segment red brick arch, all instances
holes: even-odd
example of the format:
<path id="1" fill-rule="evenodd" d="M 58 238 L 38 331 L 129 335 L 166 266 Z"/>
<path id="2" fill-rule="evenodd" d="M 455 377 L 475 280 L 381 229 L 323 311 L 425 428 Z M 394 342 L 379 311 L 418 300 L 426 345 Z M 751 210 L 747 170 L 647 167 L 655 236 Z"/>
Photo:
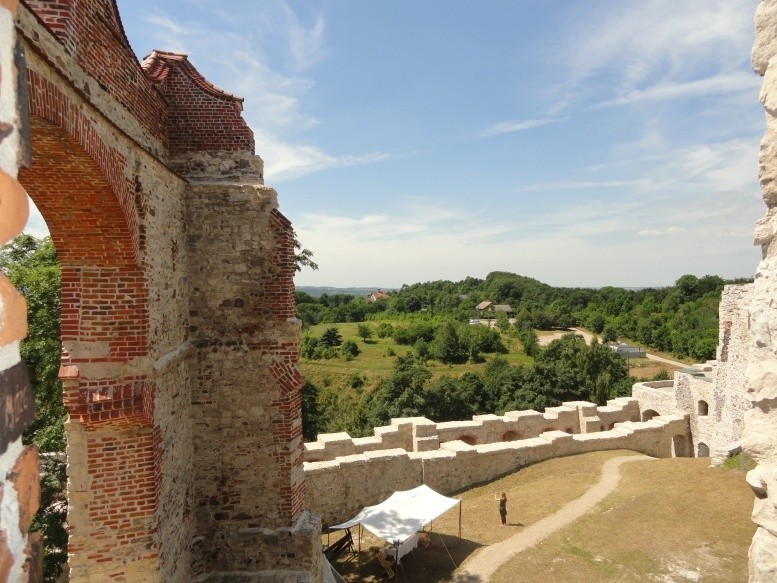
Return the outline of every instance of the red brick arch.
<path id="1" fill-rule="evenodd" d="M 83 362 L 123 363 L 147 354 L 148 319 L 147 296 L 144 274 L 137 264 L 135 243 L 123 209 L 107 177 L 76 139 L 52 122 L 35 117 L 30 119 L 34 162 L 31 169 L 20 172 L 20 179 L 46 220 L 62 266 L 62 286 L 61 327 L 63 344 L 100 346 L 93 352 L 71 352 L 68 363 L 77 366 Z M 145 381 L 142 375 L 118 378 L 84 380 L 66 390 L 65 401 L 70 415 L 85 423 L 102 423 L 143 414 Z M 81 135 L 90 139 L 96 152 L 104 153 L 108 150 L 98 142 L 96 134 L 86 130 Z"/>

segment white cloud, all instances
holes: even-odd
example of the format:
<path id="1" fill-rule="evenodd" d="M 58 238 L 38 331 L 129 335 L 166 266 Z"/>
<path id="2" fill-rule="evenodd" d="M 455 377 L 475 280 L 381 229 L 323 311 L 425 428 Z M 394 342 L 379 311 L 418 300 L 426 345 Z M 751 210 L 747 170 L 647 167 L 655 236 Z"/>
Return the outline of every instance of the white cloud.
<path id="1" fill-rule="evenodd" d="M 584 2 L 580 12 L 569 18 L 569 29 L 561 33 L 567 40 L 560 43 L 552 59 L 562 78 L 557 109 L 563 109 L 575 101 L 590 101 L 610 105 L 621 105 L 638 101 L 677 98 L 698 95 L 706 91 L 729 92 L 751 87 L 753 82 L 740 79 L 748 68 L 748 57 L 753 35 L 752 17 L 758 0 L 653 0 L 649 2 L 628 2 L 601 0 L 597 2 Z M 606 77 L 609 83 L 594 83 Z"/>
<path id="2" fill-rule="evenodd" d="M 689 97 L 706 96 L 717 93 L 724 93 L 748 91 L 760 86 L 761 80 L 754 75 L 743 72 L 733 72 L 686 82 L 659 82 L 645 89 L 628 88 L 624 94 L 611 99 L 600 102 L 593 106 L 594 108 L 629 105 L 636 102 L 665 100 Z"/>
<path id="3" fill-rule="evenodd" d="M 270 183 L 291 179 L 327 168 L 372 163 L 387 159 L 389 155 L 379 152 L 346 154 L 332 154 L 306 142 L 298 136 L 318 125 L 318 119 L 303 110 L 301 102 L 314 85 L 314 80 L 303 73 L 328 56 L 325 44 L 326 23 L 323 14 L 317 15 L 309 26 L 305 26 L 287 2 L 280 0 L 263 5 L 262 9 L 242 12 L 239 18 L 232 12 L 203 4 L 209 28 L 205 31 L 192 19 L 170 18 L 158 9 L 145 18 L 153 28 L 152 36 L 171 50 L 188 54 L 192 63 L 212 82 L 229 92 L 245 98 L 244 115 L 255 135 L 257 153 L 265 159 L 265 175 Z"/>
<path id="4" fill-rule="evenodd" d="M 256 150 L 265 161 L 265 178 L 268 184 L 276 184 L 325 169 L 375 163 L 390 158 L 388 154 L 376 152 L 360 155 L 335 155 L 329 154 L 313 146 L 282 141 L 269 134 L 255 132 Z"/>
<path id="5" fill-rule="evenodd" d="M 478 132 L 476 137 L 491 137 L 503 134 L 523 131 L 542 126 L 561 122 L 570 119 L 567 117 L 554 117 L 550 118 L 543 118 L 523 120 L 504 121 L 496 123 Z"/>

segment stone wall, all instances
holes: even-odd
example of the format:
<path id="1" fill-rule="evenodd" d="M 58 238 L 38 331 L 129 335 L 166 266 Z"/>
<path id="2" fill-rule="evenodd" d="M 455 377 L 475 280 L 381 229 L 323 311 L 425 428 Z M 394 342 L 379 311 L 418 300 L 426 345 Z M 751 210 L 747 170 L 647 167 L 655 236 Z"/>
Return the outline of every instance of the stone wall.
<path id="1" fill-rule="evenodd" d="M 750 339 L 750 326 L 748 308 L 751 295 L 752 285 L 740 286 L 726 286 L 723 292 L 719 309 L 719 341 L 717 351 L 717 360 L 691 367 L 687 370 L 676 372 L 674 381 L 655 381 L 635 384 L 631 395 L 639 401 L 643 420 L 654 415 L 688 415 L 692 439 L 687 452 L 700 458 L 709 455 L 713 464 L 718 464 L 740 448 L 745 415 L 752 406 L 744 391 L 744 376 Z"/>
<path id="2" fill-rule="evenodd" d="M 754 406 L 746 412 L 742 441 L 744 450 L 758 462 L 757 467 L 748 474 L 748 481 L 755 492 L 756 500 L 752 516 L 757 528 L 750 550 L 750 582 L 757 583 L 777 580 L 777 306 L 774 299 L 777 295 L 777 191 L 777 70 L 777 0 L 762 0 L 757 9 L 755 24 L 756 36 L 752 54 L 753 68 L 757 74 L 764 76 L 760 97 L 765 109 L 766 129 L 761 145 L 760 162 L 760 180 L 763 198 L 767 208 L 765 217 L 757 222 L 754 236 L 756 244 L 762 246 L 762 260 L 757 269 L 752 287 L 752 299 L 749 312 L 750 332 L 744 381 L 747 397 Z"/>
<path id="3" fill-rule="evenodd" d="M 443 443 L 460 440 L 471 445 L 512 441 L 536 437 L 544 432 L 556 430 L 571 434 L 600 432 L 611 429 L 617 422 L 640 421 L 640 404 L 633 398 L 618 398 L 608 401 L 607 406 L 599 407 L 589 402 L 567 402 L 559 407 L 549 407 L 542 413 L 531 410 L 506 412 L 504 416 L 490 415 L 476 415 L 471 420 L 435 423 L 425 418 L 408 418 L 392 419 L 391 426 L 375 427 L 373 437 L 351 438 L 347 433 L 321 434 L 316 441 L 304 444 L 306 462 L 333 460 L 338 457 L 382 450 L 401 449 L 410 452 L 437 450 Z"/>
<path id="4" fill-rule="evenodd" d="M 381 502 L 394 491 L 409 489 L 424 483 L 442 493 L 449 495 L 496 478 L 531 464 L 551 458 L 601 450 L 629 449 L 657 457 L 673 456 L 673 442 L 688 439 L 688 417 L 662 416 L 646 422 L 621 421 L 611 430 L 572 435 L 562 431 L 551 430 L 537 437 L 515 441 L 471 445 L 458 440 L 443 443 L 434 451 L 407 451 L 403 449 L 380 450 L 336 457 L 332 460 L 305 463 L 308 508 L 321 515 L 324 524 L 335 524 L 351 517 L 363 507 Z"/>
<path id="5" fill-rule="evenodd" d="M 292 227 L 278 211 L 275 192 L 262 185 L 262 161 L 253 151 L 253 134 L 242 118 L 242 100 L 208 84 L 184 56 L 170 53 L 141 67 L 127 43 L 114 0 L 14 1 L 0 0 L 0 238 L 4 242 L 20 232 L 27 215 L 23 183 L 46 219 L 62 265 L 62 378 L 67 419 L 70 581 L 320 581 L 320 521 L 305 510 L 300 411 L 301 377 L 297 368 L 299 324 L 294 318 Z M 27 536 L 28 515 L 35 510 L 37 475 L 34 451 L 22 449 L 17 435 L 31 418 L 29 391 L 18 356 L 18 342 L 25 334 L 24 306 L 17 292 L 0 276 L 0 369 L 4 407 L 10 398 L 2 439 L 2 529 L 0 533 L 0 581 L 5 568 L 18 580 L 26 558 L 35 555 L 36 538 Z M 26 55 L 27 84 L 14 85 L 13 44 L 17 34 Z M 31 148 L 32 164 L 15 178 L 26 145 Z M 247 467 L 246 456 L 260 460 Z"/>

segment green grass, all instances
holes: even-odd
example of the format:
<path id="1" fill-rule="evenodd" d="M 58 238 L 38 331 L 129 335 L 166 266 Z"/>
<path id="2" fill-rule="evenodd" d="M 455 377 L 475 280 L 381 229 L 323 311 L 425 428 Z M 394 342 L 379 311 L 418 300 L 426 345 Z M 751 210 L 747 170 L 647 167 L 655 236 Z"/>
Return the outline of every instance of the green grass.
<path id="1" fill-rule="evenodd" d="M 747 580 L 747 551 L 756 526 L 750 521 L 753 499 L 742 469 L 708 468 L 709 459 L 673 458 L 627 464 L 620 469 L 622 477 L 616 491 L 602 501 L 590 513 L 503 564 L 491 579 L 492 583 L 541 583 L 571 581 L 590 583 L 620 582 L 689 581 L 736 583 Z M 548 460 L 458 494 L 463 502 L 462 538 L 458 539 L 458 512 L 452 510 L 434 521 L 431 547 L 416 549 L 404 559 L 399 579 L 408 583 L 441 583 L 450 581 L 456 571 L 452 559 L 458 566 L 480 547 L 501 541 L 554 512 L 583 493 L 597 482 L 606 459 L 634 452 L 605 451 Z M 374 582 L 387 580 L 380 567 L 368 553 L 369 546 L 383 546 L 380 540 L 365 534 L 358 557 L 342 557 L 334 565 L 349 582 Z M 508 528 L 499 528 L 495 492 L 508 492 Z"/>
<path id="2" fill-rule="evenodd" d="M 389 354 L 403 355 L 413 351 L 413 347 L 400 345 L 390 338 L 378 338 L 375 334 L 366 344 L 357 334 L 358 323 L 316 324 L 302 332 L 318 339 L 326 328 L 336 326 L 344 340 L 351 340 L 357 343 L 361 352 L 357 357 L 349 361 L 341 358 L 313 360 L 302 358 L 300 364 L 305 377 L 316 385 L 325 387 L 330 386 L 342 387 L 347 386 L 349 378 L 356 373 L 365 379 L 365 387 L 375 386 L 379 380 L 390 376 L 394 366 L 394 357 Z M 427 363 L 435 379 L 444 375 L 459 376 L 468 371 L 482 373 L 486 363 L 473 364 L 447 365 L 430 359 Z M 531 365 L 532 359 L 523 353 L 520 342 L 502 333 L 502 340 L 510 353 L 503 355 L 512 365 Z M 494 355 L 484 355 L 487 362 Z M 375 330 L 377 326 L 371 323 L 366 323 Z"/>

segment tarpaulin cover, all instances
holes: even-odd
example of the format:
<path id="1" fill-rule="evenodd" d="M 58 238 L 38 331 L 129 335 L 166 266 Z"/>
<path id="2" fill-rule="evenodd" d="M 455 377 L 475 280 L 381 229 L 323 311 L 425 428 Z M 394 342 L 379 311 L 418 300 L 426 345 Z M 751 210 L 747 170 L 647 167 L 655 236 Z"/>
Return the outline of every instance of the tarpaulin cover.
<path id="1" fill-rule="evenodd" d="M 331 526 L 330 529 L 344 529 L 360 524 L 377 536 L 392 543 L 401 543 L 435 518 L 439 516 L 460 502 L 458 499 L 445 497 L 425 485 L 421 485 L 415 489 L 395 492 L 387 499 L 378 505 L 366 507 L 350 520 L 338 525 Z"/>

